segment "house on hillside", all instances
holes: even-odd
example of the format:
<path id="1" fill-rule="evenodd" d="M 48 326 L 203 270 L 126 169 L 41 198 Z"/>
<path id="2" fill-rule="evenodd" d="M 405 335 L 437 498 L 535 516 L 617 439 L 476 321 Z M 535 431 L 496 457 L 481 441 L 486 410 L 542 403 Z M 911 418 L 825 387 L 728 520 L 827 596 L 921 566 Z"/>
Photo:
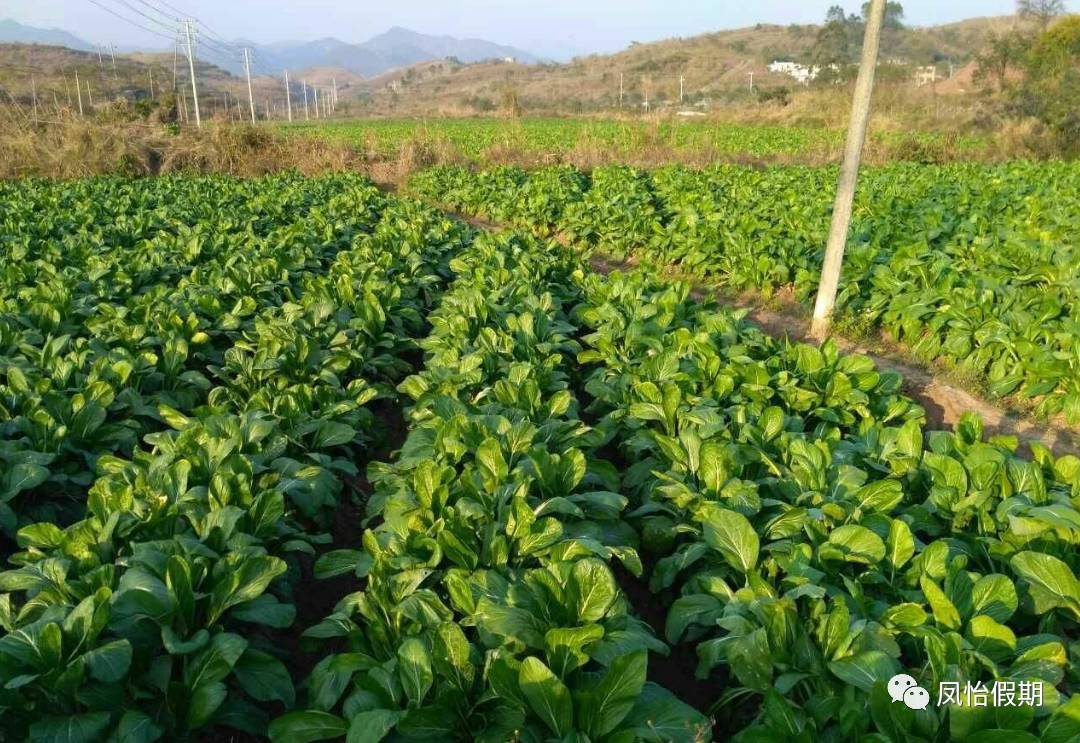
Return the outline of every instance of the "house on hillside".
<path id="1" fill-rule="evenodd" d="M 801 84 L 807 85 L 812 81 L 816 79 L 820 72 L 820 67 L 816 66 L 809 66 L 794 62 L 784 61 L 774 61 L 768 66 L 768 70 L 773 73 L 786 75 L 794 79 Z"/>
<path id="2" fill-rule="evenodd" d="M 936 66 L 922 66 L 916 68 L 914 77 L 915 87 L 923 87 L 927 85 L 933 85 L 938 79 Z"/>

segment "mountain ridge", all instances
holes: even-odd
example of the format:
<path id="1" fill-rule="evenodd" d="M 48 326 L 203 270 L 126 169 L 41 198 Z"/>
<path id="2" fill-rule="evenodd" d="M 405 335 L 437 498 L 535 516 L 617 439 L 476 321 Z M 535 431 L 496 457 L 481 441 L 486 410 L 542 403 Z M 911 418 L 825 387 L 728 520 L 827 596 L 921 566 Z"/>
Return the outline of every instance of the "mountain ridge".
<path id="1" fill-rule="evenodd" d="M 253 50 L 258 71 L 263 74 L 280 74 L 287 70 L 337 67 L 369 78 L 397 68 L 454 57 L 464 63 L 511 58 L 526 63 L 540 62 L 540 58 L 525 50 L 481 39 L 425 34 L 399 26 L 393 27 L 360 43 L 347 42 L 335 37 L 326 37 L 309 41 L 286 40 L 264 44 L 242 39 L 229 42 L 234 47 L 248 46 Z M 18 23 L 12 19 L 0 20 L 0 43 L 19 43 L 61 46 L 81 51 L 95 50 L 94 45 L 62 29 L 43 29 Z M 235 74 L 243 72 L 243 62 L 225 57 L 218 53 L 206 53 L 210 61 Z M 161 52 L 152 48 L 136 48 L 132 51 Z"/>

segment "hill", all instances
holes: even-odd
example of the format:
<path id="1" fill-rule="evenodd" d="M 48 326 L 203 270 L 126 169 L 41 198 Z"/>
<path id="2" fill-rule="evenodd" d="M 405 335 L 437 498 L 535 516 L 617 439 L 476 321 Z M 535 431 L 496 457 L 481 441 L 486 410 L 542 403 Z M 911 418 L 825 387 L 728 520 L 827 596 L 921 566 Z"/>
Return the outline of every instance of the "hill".
<path id="1" fill-rule="evenodd" d="M 77 50 L 88 51 L 94 48 L 91 44 L 66 31 L 58 29 L 44 29 L 23 25 L 11 19 L 0 20 L 0 43 L 42 44 L 46 45 L 61 46 Z"/>
<path id="2" fill-rule="evenodd" d="M 684 103 L 691 104 L 737 98 L 749 91 L 751 75 L 756 89 L 797 85 L 791 78 L 769 72 L 769 62 L 779 59 L 810 63 L 820 25 L 758 26 L 634 45 L 616 54 L 579 57 L 566 64 L 521 65 L 492 62 L 471 65 L 423 64 L 381 75 L 368 82 L 366 107 L 371 113 L 402 115 L 425 113 L 480 113 L 491 110 L 511 93 L 526 110 L 575 112 L 608 111 L 619 106 L 620 76 L 622 81 L 624 107 L 640 108 L 648 91 L 651 107 L 678 102 L 682 76 Z M 936 27 L 908 28 L 888 34 L 883 43 L 882 58 L 897 68 L 893 76 L 909 81 L 912 66 L 937 65 L 942 79 L 972 60 L 990 33 L 1012 24 L 1012 17 L 974 19 Z"/>

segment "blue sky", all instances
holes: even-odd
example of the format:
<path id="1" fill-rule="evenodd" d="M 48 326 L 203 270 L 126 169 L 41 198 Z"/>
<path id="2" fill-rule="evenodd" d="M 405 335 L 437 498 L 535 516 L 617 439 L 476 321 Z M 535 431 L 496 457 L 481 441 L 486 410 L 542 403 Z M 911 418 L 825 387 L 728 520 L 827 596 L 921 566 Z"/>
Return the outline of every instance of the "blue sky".
<path id="1" fill-rule="evenodd" d="M 103 5 L 153 28 L 159 28 L 131 8 L 154 15 L 147 5 L 165 8 L 167 4 L 196 16 L 226 39 L 245 37 L 261 43 L 291 39 L 308 40 L 331 36 L 347 41 L 362 41 L 397 24 L 422 32 L 477 37 L 517 46 L 544 55 L 561 58 L 578 53 L 615 51 L 634 41 L 645 41 L 762 23 L 816 22 L 822 18 L 831 0 L 759 0 L 755 2 L 718 0 L 399 0 L 388 2 L 375 0 L 96 0 Z M 0 18 L 9 17 L 25 24 L 64 28 L 94 43 L 114 43 L 124 46 L 163 43 L 160 39 L 119 20 L 88 0 L 0 0 Z M 1012 12 L 1015 0 L 908 0 L 904 5 L 909 24 L 933 24 L 982 15 L 998 15 Z M 860 8 L 861 1 L 839 2 L 852 12 Z M 1069 0 L 1070 10 L 1080 9 L 1080 0 Z"/>

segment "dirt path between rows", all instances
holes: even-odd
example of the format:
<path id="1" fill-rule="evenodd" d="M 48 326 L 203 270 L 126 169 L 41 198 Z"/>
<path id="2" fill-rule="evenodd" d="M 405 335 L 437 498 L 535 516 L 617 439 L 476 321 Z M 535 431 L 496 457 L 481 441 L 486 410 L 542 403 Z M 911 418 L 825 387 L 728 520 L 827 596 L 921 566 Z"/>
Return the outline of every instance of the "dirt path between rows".
<path id="1" fill-rule="evenodd" d="M 1064 427 L 1046 425 L 1005 410 L 966 390 L 941 380 L 925 368 L 891 355 L 885 355 L 862 344 L 840 336 L 832 336 L 833 340 L 844 353 L 864 355 L 872 359 L 880 370 L 898 373 L 904 378 L 903 392 L 925 408 L 930 429 L 952 429 L 965 413 L 976 413 L 983 419 L 985 435 L 990 436 L 1015 436 L 1026 450 L 1032 442 L 1041 443 L 1058 456 L 1069 454 L 1080 456 L 1080 431 Z M 746 300 L 723 295 L 692 280 L 683 278 L 692 285 L 692 296 L 717 300 L 723 305 L 746 310 L 750 321 L 771 336 L 806 343 L 818 344 L 809 334 L 809 322 L 800 306 L 791 303 L 780 309 L 768 309 Z M 589 259 L 593 269 L 604 274 L 635 269 L 634 263 L 594 255 Z M 447 215 L 482 230 L 496 232 L 518 229 L 442 208 Z M 572 248 L 570 241 L 559 238 L 560 242 Z"/>

